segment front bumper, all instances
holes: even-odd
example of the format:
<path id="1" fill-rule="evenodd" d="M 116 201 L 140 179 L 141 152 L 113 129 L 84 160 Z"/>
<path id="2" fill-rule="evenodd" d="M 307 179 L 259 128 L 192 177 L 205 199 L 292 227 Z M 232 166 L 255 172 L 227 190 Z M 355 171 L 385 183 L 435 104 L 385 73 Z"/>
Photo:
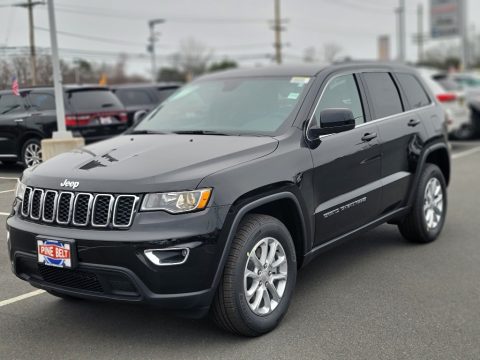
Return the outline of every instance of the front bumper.
<path id="1" fill-rule="evenodd" d="M 221 228 L 228 209 L 220 206 L 196 213 L 181 215 L 171 215 L 159 212 L 151 213 L 138 213 L 131 228 L 127 230 L 105 230 L 51 226 L 25 220 L 14 214 L 7 221 L 7 228 L 9 232 L 8 246 L 13 272 L 20 278 L 39 288 L 92 299 L 150 303 L 164 308 L 181 310 L 203 315 L 209 308 L 216 288 L 214 281 L 220 262 L 225 243 Z M 37 262 L 37 236 L 74 240 L 78 264 L 73 270 L 46 266 Z M 189 248 L 189 255 L 185 264 L 170 266 L 156 266 L 145 257 L 144 251 L 148 249 L 167 249 L 174 247 Z"/>

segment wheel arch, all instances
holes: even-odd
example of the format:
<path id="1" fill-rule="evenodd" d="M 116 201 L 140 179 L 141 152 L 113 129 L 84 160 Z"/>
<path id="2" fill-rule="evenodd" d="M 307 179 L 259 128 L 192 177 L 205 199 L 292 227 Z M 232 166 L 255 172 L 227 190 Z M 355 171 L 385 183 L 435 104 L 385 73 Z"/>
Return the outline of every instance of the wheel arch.
<path id="1" fill-rule="evenodd" d="M 305 219 L 304 213 L 305 213 L 297 196 L 285 185 L 262 195 L 258 194 L 260 190 L 256 190 L 240 197 L 232 206 L 232 220 L 225 223 L 228 227 L 228 231 L 224 247 L 214 279 L 213 284 L 213 288 L 217 287 L 222 276 L 223 271 L 235 234 L 242 219 L 248 214 L 259 214 L 270 215 L 278 218 L 278 210 L 282 206 L 288 205 L 288 210 L 283 216 L 283 220 L 280 219 L 288 229 L 292 237 L 296 252 L 297 266 L 301 267 L 308 244 L 309 233 Z M 278 209 L 274 208 L 278 205 Z"/>
<path id="2" fill-rule="evenodd" d="M 19 159 L 24 160 L 20 158 L 22 157 L 22 152 L 25 142 L 31 139 L 36 139 L 40 140 L 46 137 L 42 134 L 34 131 L 30 131 L 23 134 L 22 135 L 19 140 L 17 144 L 17 152 Z"/>

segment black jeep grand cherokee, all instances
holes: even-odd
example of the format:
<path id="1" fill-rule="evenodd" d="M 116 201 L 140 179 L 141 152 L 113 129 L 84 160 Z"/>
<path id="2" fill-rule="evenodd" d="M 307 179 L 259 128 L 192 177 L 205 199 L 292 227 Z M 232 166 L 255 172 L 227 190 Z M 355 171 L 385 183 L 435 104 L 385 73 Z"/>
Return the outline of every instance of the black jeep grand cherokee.
<path id="1" fill-rule="evenodd" d="M 397 225 L 404 237 L 414 242 L 427 243 L 437 238 L 444 224 L 447 205 L 446 189 L 450 172 L 450 158 L 444 125 L 444 114 L 433 96 L 413 70 L 400 65 L 364 64 L 342 64 L 321 69 L 314 67 L 281 67 L 230 71 L 206 76 L 180 89 L 128 133 L 57 157 L 25 171 L 18 187 L 12 213 L 7 221 L 9 250 L 14 274 L 56 296 L 152 303 L 200 316 L 210 311 L 217 323 L 226 330 L 249 336 L 259 335 L 274 329 L 286 313 L 295 285 L 297 270 L 330 246 L 386 222 Z"/>

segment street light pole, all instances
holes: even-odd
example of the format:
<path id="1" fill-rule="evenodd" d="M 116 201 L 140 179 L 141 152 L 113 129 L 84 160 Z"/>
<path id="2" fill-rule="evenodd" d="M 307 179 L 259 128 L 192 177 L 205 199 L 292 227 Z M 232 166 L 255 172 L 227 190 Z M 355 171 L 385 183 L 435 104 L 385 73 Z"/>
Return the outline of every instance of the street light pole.
<path id="1" fill-rule="evenodd" d="M 56 106 L 57 127 L 57 131 L 53 133 L 53 138 L 71 138 L 72 136 L 71 132 L 66 130 L 65 121 L 65 115 L 62 78 L 60 70 L 60 66 L 58 52 L 57 34 L 55 16 L 54 5 L 53 0 L 48 0 L 48 11 L 51 47 L 51 51 L 53 74 L 54 90 Z"/>
<path id="2" fill-rule="evenodd" d="M 149 44 L 148 49 L 151 55 L 151 62 L 152 82 L 154 83 L 156 82 L 157 74 L 156 55 L 155 51 L 156 35 L 154 29 L 155 31 L 155 25 L 160 24 L 165 22 L 165 20 L 163 19 L 153 19 L 148 22 L 149 27 L 150 31 Z"/>

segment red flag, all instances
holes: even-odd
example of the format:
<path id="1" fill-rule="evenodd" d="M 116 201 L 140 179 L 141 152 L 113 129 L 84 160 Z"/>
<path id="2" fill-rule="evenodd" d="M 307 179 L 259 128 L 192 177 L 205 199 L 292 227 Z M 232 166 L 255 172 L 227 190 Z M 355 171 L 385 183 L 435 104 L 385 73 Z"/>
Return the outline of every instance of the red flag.
<path id="1" fill-rule="evenodd" d="M 19 96 L 20 96 L 19 89 L 18 81 L 16 76 L 14 75 L 12 78 L 12 91 L 14 95 Z"/>

